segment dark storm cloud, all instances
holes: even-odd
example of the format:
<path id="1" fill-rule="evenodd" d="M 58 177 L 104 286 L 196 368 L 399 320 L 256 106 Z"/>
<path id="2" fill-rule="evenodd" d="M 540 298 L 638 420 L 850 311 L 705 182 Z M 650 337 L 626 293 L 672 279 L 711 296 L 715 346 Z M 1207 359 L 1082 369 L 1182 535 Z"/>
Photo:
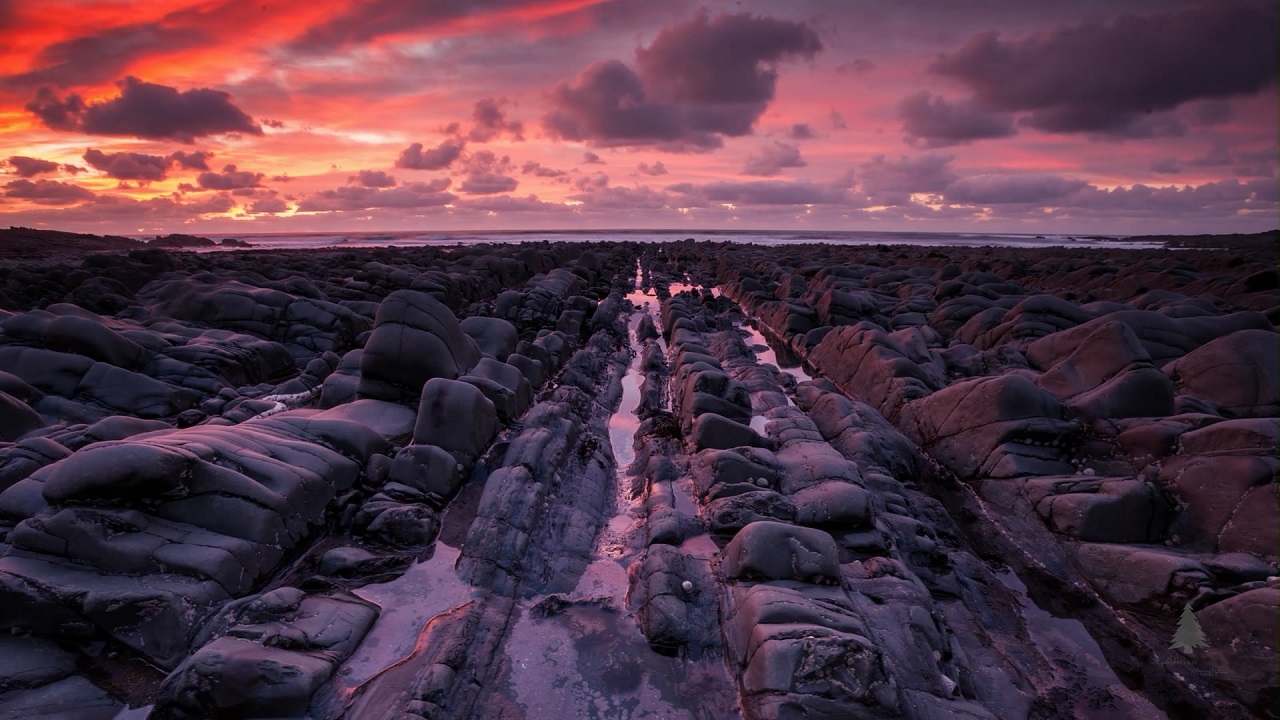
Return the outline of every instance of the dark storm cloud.
<path id="1" fill-rule="evenodd" d="M 14 173 L 23 178 L 31 178 L 43 174 L 51 173 L 57 171 L 59 167 L 59 163 L 41 159 L 23 156 L 10 156 L 4 164 L 13 169 Z"/>
<path id="2" fill-rule="evenodd" d="M 251 203 L 247 209 L 250 214 L 274 214 L 286 212 L 289 206 L 283 199 L 276 197 L 265 197 L 257 200 Z"/>
<path id="3" fill-rule="evenodd" d="M 484 150 L 471 154 L 466 160 L 466 174 L 459 188 L 461 192 L 480 195 L 489 195 L 513 191 L 518 185 L 518 180 L 508 175 L 513 169 L 510 159 L 506 155 L 500 158 L 490 151 Z"/>
<path id="4" fill-rule="evenodd" d="M 1032 203 L 1050 205 L 1060 202 L 1089 185 L 1083 180 L 1072 180 L 1050 175 L 978 175 L 965 177 L 948 184 L 943 195 L 948 202 L 982 205 Z"/>
<path id="5" fill-rule="evenodd" d="M 909 144 L 920 147 L 933 148 L 969 143 L 973 140 L 1011 136 L 1015 134 L 1011 114 L 985 111 L 972 100 L 961 101 L 953 103 L 940 96 L 935 96 L 927 91 L 921 91 L 903 99 L 898 106 L 898 113 Z"/>
<path id="6" fill-rule="evenodd" d="M 1167 187 L 1152 187 L 1141 184 L 1125 187 L 1104 189 L 1088 186 L 1075 194 L 1068 205 L 1102 217 L 1113 216 L 1148 217 L 1235 215 L 1240 209 L 1274 213 L 1280 196 L 1280 186 L 1274 178 L 1252 180 L 1244 183 L 1234 179 L 1206 183 L 1197 186 Z"/>
<path id="7" fill-rule="evenodd" d="M 1198 126 L 1209 127 L 1225 124 L 1231 121 L 1235 115 L 1229 102 L 1221 101 L 1205 101 L 1196 105 L 1191 114 L 1192 122 Z"/>
<path id="8" fill-rule="evenodd" d="M 44 179 L 38 180 L 19 179 L 6 183 L 4 195 L 9 198 L 22 199 L 43 205 L 70 205 L 96 198 L 94 193 L 77 185 Z"/>
<path id="9" fill-rule="evenodd" d="M 1251 150 L 1232 150 L 1224 139 L 1217 139 L 1211 143 L 1205 154 L 1191 159 L 1186 164 L 1191 166 L 1212 168 L 1232 166 L 1231 172 L 1239 176 L 1262 177 L 1275 177 L 1280 154 L 1275 145 Z"/>
<path id="10" fill-rule="evenodd" d="M 669 186 L 667 190 L 694 200 L 700 200 L 706 203 L 728 203 L 738 205 L 796 205 L 841 204 L 849 203 L 851 199 L 847 189 L 830 184 L 822 184 L 809 181 L 765 181 L 735 182 L 723 181 L 704 184 L 681 183 Z"/>
<path id="11" fill-rule="evenodd" d="M 145 82 L 131 76 L 118 83 L 121 90 L 120 96 L 103 102 L 87 104 L 75 93 L 62 100 L 48 87 L 40 87 L 34 100 L 25 107 L 37 116 L 50 128 L 102 135 L 132 136 L 150 139 L 168 139 L 191 144 L 196 137 L 229 133 L 262 134 L 262 128 L 233 103 L 228 93 L 207 88 L 180 91 L 171 87 Z"/>
<path id="12" fill-rule="evenodd" d="M 81 156 L 89 166 L 115 179 L 147 182 L 164 180 L 171 163 L 170 157 L 131 152 L 105 153 L 96 149 L 89 149 Z"/>
<path id="13" fill-rule="evenodd" d="M 36 115 L 47 127 L 57 130 L 78 130 L 82 122 L 82 116 L 86 109 L 84 102 L 77 94 L 70 94 L 65 100 L 59 99 L 53 89 L 48 87 L 42 87 L 37 90 L 35 98 L 29 103 L 25 105 L 25 109 Z"/>
<path id="14" fill-rule="evenodd" d="M 703 10 L 688 22 L 661 30 L 650 46 L 636 49 L 637 70 L 617 60 L 600 61 L 586 68 L 572 83 L 560 83 L 551 93 L 553 108 L 542 122 L 552 137 L 604 146 L 655 145 L 674 151 L 706 150 L 722 146 L 723 138 L 747 135 L 775 95 L 777 76 L 776 63 L 784 59 L 813 57 L 822 47 L 817 35 L 805 24 L 743 14 L 711 17 Z"/>
<path id="15" fill-rule="evenodd" d="M 119 195 L 98 195 L 90 202 L 60 211 L 60 218 L 99 222 L 117 220 L 139 220 L 146 219 L 157 220 L 186 219 L 208 214 L 229 212 L 236 207 L 234 200 L 228 195 L 222 193 L 193 202 L 183 202 L 172 197 L 157 197 L 141 200 Z"/>
<path id="16" fill-rule="evenodd" d="M 34 62 L 38 69 L 11 76 L 3 81 L 5 85 L 25 87 L 44 85 L 66 87 L 101 84 L 120 76 L 134 61 L 149 55 L 172 52 L 204 44 L 209 40 L 203 32 L 190 28 L 166 27 L 158 23 L 144 23 L 106 29 L 96 34 L 77 37 L 47 46 L 37 55 Z"/>
<path id="17" fill-rule="evenodd" d="M 462 153 L 465 147 L 465 142 L 449 138 L 434 148 L 424 150 L 422 143 L 413 143 L 400 153 L 395 163 L 395 167 L 405 169 L 440 170 L 449 167 Z"/>
<path id="18" fill-rule="evenodd" d="M 544 166 L 535 161 L 527 161 L 521 165 L 520 174 L 532 175 L 539 177 L 553 178 L 562 177 L 566 175 L 565 171 Z"/>
<path id="19" fill-rule="evenodd" d="M 348 178 L 348 183 L 354 183 L 365 187 L 378 188 L 384 188 L 396 186 L 396 178 L 381 170 L 360 170 L 356 175 Z"/>
<path id="20" fill-rule="evenodd" d="M 381 208 L 394 208 L 407 209 L 437 207 L 452 203 L 458 197 L 446 191 L 452 182 L 447 178 L 426 182 L 407 183 L 395 188 L 383 189 L 352 185 L 321 191 L 305 198 L 298 205 L 298 211 L 311 212 L 362 210 Z"/>
<path id="21" fill-rule="evenodd" d="M 455 204 L 457 208 L 464 211 L 501 213 L 510 212 L 562 213 L 569 212 L 570 208 L 561 203 L 547 202 L 541 200 L 535 195 L 531 194 L 524 197 L 516 197 L 508 195 L 489 196 L 463 200 Z"/>
<path id="22" fill-rule="evenodd" d="M 194 151 L 189 153 L 181 151 L 176 151 L 169 156 L 169 159 L 178 166 L 185 169 L 206 171 L 210 170 L 207 161 L 214 156 L 212 152 L 204 151 Z"/>
<path id="23" fill-rule="evenodd" d="M 748 104 L 767 103 L 774 98 L 777 74 L 772 64 L 791 56 L 811 57 L 823 48 L 817 36 L 806 24 L 744 14 L 721 15 L 711 21 L 707 12 L 701 11 L 689 22 L 664 29 L 648 48 L 639 48 L 636 52 L 637 63 L 646 82 L 663 100 L 680 102 L 726 104 Z"/>
<path id="24" fill-rule="evenodd" d="M 860 180 L 860 189 L 874 202 L 887 205 L 908 203 L 911 193 L 936 193 L 944 191 L 958 177 L 949 164 L 955 157 L 950 155 L 924 154 L 913 157 L 901 157 L 896 160 L 888 160 L 882 155 L 876 155 L 858 166 L 858 176 Z"/>
<path id="25" fill-rule="evenodd" d="M 265 174 L 258 172 L 244 171 L 238 170 L 236 165 L 231 164 L 224 166 L 221 172 L 202 172 L 197 177 L 197 182 L 200 188 L 210 190 L 234 190 L 260 187 Z"/>
<path id="26" fill-rule="evenodd" d="M 1273 0 L 1235 0 L 1201 4 L 1185 11 L 1145 16 L 1123 16 L 1108 24 L 1092 23 L 1016 40 L 1004 40 L 995 31 L 976 35 L 957 51 L 941 55 L 930 68 L 933 72 L 957 79 L 971 88 L 980 107 L 993 112 L 1028 112 L 1022 123 L 1047 132 L 1125 135 L 1137 132 L 1141 137 L 1168 133 L 1169 127 L 1141 128 L 1141 122 L 1148 113 L 1170 110 L 1191 100 L 1253 94 L 1277 82 L 1280 9 Z"/>
<path id="27" fill-rule="evenodd" d="M 582 203 L 584 208 L 592 210 L 658 210 L 668 206 L 668 197 L 665 193 L 659 192 L 647 187 L 638 186 L 634 187 L 611 186 L 605 185 L 592 187 L 589 191 L 569 196 L 569 199 Z"/>
<path id="28" fill-rule="evenodd" d="M 810 125 L 806 123 L 797 123 L 792 125 L 787 135 L 794 140 L 801 140 L 812 139 L 817 137 L 816 133 Z"/>
<path id="29" fill-rule="evenodd" d="M 659 176 L 668 174 L 668 170 L 661 161 L 656 161 L 651 164 L 642 162 L 638 164 L 637 169 L 641 174 L 652 176 Z"/>
<path id="30" fill-rule="evenodd" d="M 779 174 L 785 168 L 795 168 L 807 166 L 807 162 L 803 159 L 797 146 L 776 142 L 771 145 L 766 146 L 749 156 L 742 172 L 747 175 L 762 176 L 771 176 Z"/>
<path id="31" fill-rule="evenodd" d="M 504 133 L 509 133 L 514 140 L 523 140 L 523 124 L 518 121 L 508 120 L 504 108 L 510 102 L 505 98 L 487 98 L 479 101 L 475 104 L 472 115 L 473 126 L 468 134 L 468 140 L 481 143 L 487 142 Z"/>

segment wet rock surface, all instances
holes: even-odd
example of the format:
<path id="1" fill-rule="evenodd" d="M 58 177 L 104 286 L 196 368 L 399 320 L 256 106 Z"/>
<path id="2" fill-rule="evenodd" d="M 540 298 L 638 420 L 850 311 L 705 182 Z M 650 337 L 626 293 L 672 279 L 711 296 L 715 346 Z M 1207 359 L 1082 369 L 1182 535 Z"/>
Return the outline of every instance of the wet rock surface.
<path id="1" fill-rule="evenodd" d="M 0 717 L 615 718 L 1276 718 L 1277 517 L 1277 290 L 1247 279 L 1275 268 L 1275 251 L 1239 257 L 1228 248 L 1169 251 L 967 249 L 604 243 L 346 251 L 181 253 L 102 240 L 103 255 L 5 263 L 0 280 L 0 630 Z"/>

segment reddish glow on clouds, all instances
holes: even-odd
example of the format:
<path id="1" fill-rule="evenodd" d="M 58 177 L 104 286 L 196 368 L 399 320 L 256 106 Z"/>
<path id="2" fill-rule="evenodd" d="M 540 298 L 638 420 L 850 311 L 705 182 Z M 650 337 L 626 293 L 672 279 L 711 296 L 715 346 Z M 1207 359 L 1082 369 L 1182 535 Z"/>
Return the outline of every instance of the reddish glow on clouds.
<path id="1" fill-rule="evenodd" d="M 0 5 L 0 223 L 113 233 L 572 228 L 804 228 L 1066 233 L 1253 232 L 1277 226 L 1278 8 L 1272 0 L 1082 0 L 1070 3 L 832 0 L 713 2 L 682 0 L 243 0 L 50 1 Z"/>

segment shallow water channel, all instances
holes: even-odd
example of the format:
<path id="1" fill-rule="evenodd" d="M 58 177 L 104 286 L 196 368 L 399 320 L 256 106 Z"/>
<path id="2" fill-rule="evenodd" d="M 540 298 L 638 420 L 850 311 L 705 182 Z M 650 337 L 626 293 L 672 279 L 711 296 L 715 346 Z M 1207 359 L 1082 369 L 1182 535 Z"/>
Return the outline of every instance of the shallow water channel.
<path id="1" fill-rule="evenodd" d="M 567 594 L 564 610 L 548 616 L 536 611 L 537 597 L 522 602 L 507 641 L 510 669 L 506 681 L 509 697 L 531 718 L 588 718 L 606 720 L 729 718 L 737 716 L 734 684 L 720 658 L 689 659 L 662 655 L 652 650 L 640 631 L 628 599 L 630 584 L 627 568 L 639 561 L 644 550 L 643 497 L 631 498 L 629 468 L 635 458 L 634 441 L 640 422 L 637 412 L 641 399 L 643 342 L 636 340 L 636 330 L 645 312 L 659 320 L 655 295 L 638 289 L 628 297 L 638 308 L 627 321 L 633 359 L 621 380 L 621 403 L 609 422 L 608 432 L 616 464 L 612 517 L 602 526 L 592 559 L 573 591 Z M 705 543 L 693 543 L 695 557 L 707 557 L 716 550 L 709 537 L 703 536 Z M 689 514 L 695 513 L 689 487 L 676 496 Z"/>

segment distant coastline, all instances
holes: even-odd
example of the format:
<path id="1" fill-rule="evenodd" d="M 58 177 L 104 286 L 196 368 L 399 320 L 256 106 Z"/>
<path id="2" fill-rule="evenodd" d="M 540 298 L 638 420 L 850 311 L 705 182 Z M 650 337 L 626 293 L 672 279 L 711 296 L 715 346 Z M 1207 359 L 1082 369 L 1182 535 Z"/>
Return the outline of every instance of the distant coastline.
<path id="1" fill-rule="evenodd" d="M 846 231 L 638 230 L 546 230 L 481 232 L 449 231 L 445 232 L 273 233 L 215 234 L 209 237 L 183 234 L 122 236 L 70 232 L 48 229 L 12 227 L 0 230 L 0 257 L 14 259 L 151 249 L 190 251 L 315 249 L 341 247 L 415 247 L 485 243 L 556 242 L 623 240 L 648 243 L 687 240 L 730 242 L 745 244 L 788 245 L 823 243 L 843 245 L 904 245 L 920 247 L 1034 247 L 1137 249 L 1215 249 L 1243 251 L 1275 247 L 1280 240 L 1280 230 L 1246 234 L 1145 235 L 1097 235 Z"/>

